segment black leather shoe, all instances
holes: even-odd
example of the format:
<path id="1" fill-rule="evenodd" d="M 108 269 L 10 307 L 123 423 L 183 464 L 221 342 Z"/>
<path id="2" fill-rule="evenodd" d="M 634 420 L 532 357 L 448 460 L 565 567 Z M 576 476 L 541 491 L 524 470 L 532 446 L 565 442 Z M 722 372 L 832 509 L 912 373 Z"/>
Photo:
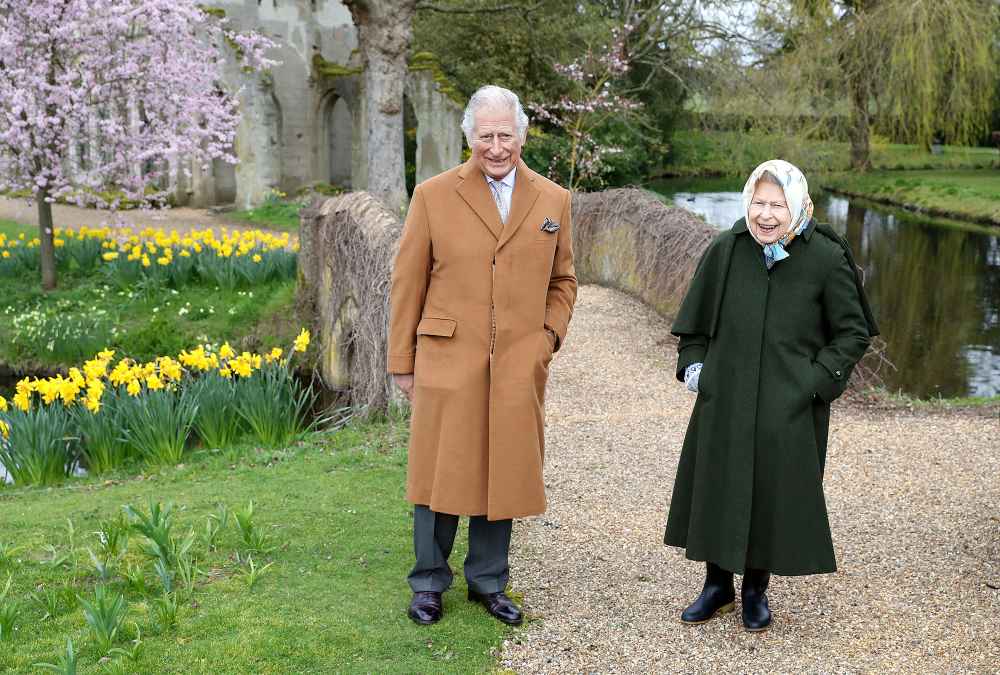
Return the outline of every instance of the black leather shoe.
<path id="1" fill-rule="evenodd" d="M 522 612 L 505 593 L 501 592 L 485 594 L 480 594 L 470 589 L 468 595 L 469 600 L 481 603 L 487 610 L 490 614 L 502 622 L 509 625 L 516 626 L 521 625 L 523 621 Z"/>
<path id="2" fill-rule="evenodd" d="M 708 561 L 704 587 L 701 593 L 695 601 L 682 612 L 681 619 L 683 623 L 691 625 L 702 624 L 717 616 L 732 612 L 735 607 L 735 590 L 733 580 L 733 573 L 727 571 Z"/>
<path id="3" fill-rule="evenodd" d="M 434 624 L 440 620 L 443 614 L 442 605 L 442 594 L 439 592 L 414 592 L 408 611 L 408 615 L 416 624 L 427 625 Z"/>
<path id="4" fill-rule="evenodd" d="M 770 577 L 770 573 L 764 570 L 757 570 L 747 569 L 744 574 L 741 591 L 743 624 L 748 632 L 763 632 L 771 625 L 772 617 L 768 604 L 766 593 Z"/>

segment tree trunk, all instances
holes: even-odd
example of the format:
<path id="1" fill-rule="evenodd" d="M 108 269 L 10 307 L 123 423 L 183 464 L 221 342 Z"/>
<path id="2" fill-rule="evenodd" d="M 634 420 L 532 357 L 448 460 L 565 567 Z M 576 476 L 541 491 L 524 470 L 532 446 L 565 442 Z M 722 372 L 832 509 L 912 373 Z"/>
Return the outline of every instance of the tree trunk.
<path id="1" fill-rule="evenodd" d="M 863 172 L 871 169 L 870 148 L 870 122 L 868 89 L 862 82 L 854 82 L 851 87 L 851 125 L 849 134 L 851 145 L 851 168 Z"/>
<path id="2" fill-rule="evenodd" d="M 36 193 L 39 229 L 40 247 L 40 263 L 42 287 L 46 291 L 55 289 L 57 279 L 54 246 L 54 232 L 52 212 L 52 205 L 47 200 L 49 195 L 46 189 Z"/>
<path id="3" fill-rule="evenodd" d="M 359 33 L 359 44 L 363 60 L 368 132 L 367 152 L 368 166 L 368 191 L 381 201 L 395 214 L 402 215 L 407 203 L 405 175 L 403 113 L 403 94 L 407 68 L 407 56 L 412 36 L 412 22 L 417 0 L 345 0 Z"/>

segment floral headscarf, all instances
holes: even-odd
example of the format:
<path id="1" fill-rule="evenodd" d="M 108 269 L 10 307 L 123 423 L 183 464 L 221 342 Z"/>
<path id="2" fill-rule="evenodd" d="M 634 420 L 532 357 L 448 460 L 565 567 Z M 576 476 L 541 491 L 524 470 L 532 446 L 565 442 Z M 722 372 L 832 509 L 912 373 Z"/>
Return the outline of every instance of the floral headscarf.
<path id="1" fill-rule="evenodd" d="M 813 214 L 813 204 L 809 196 L 806 178 L 798 168 L 785 160 L 773 159 L 764 162 L 755 168 L 745 184 L 742 195 L 747 228 L 753 238 L 762 246 L 766 266 L 769 270 L 775 263 L 790 256 L 786 249 L 792 240 L 803 231 L 808 224 Z M 758 182 L 765 170 L 775 176 L 781 184 L 792 219 L 788 231 L 773 244 L 762 244 L 758 239 L 751 224 L 749 210 Z"/>

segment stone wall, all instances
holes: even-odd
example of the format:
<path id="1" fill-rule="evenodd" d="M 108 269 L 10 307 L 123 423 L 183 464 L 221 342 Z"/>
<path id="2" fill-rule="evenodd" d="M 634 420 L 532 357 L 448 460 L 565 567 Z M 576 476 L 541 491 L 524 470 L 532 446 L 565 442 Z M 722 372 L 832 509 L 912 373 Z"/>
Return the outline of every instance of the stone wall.
<path id="1" fill-rule="evenodd" d="M 356 33 L 349 10 L 338 0 L 212 0 L 205 5 L 222 11 L 234 30 L 258 30 L 279 44 L 268 56 L 280 62 L 270 73 L 246 75 L 231 56 L 223 77 L 234 91 L 239 90 L 243 114 L 234 149 L 240 163 L 235 167 L 220 161 L 207 168 L 188 166 L 192 177 L 186 178 L 180 168 L 174 172 L 174 192 L 176 203 L 202 207 L 232 201 L 242 210 L 259 204 L 272 188 L 290 194 L 313 183 L 334 183 L 357 191 L 367 188 L 365 100 Z M 418 117 L 417 181 L 421 181 L 461 162 L 460 106 L 443 94 L 427 72 L 414 71 L 405 89 Z"/>

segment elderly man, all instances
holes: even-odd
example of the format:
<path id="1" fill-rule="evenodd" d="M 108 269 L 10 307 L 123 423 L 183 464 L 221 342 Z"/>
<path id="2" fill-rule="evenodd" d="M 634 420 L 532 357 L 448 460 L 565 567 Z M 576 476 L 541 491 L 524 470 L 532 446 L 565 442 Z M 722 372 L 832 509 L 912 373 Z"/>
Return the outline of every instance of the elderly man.
<path id="1" fill-rule="evenodd" d="M 408 614 L 418 624 L 436 623 L 442 616 L 442 595 L 454 578 L 448 563 L 460 515 L 469 516 L 469 550 L 464 565 L 470 600 L 482 603 L 491 615 L 510 625 L 521 624 L 521 610 L 505 595 L 512 519 L 542 513 L 546 505 L 542 470 L 544 450 L 544 397 L 549 363 L 565 338 L 576 295 L 571 236 L 571 193 L 530 170 L 519 158 L 529 122 L 516 94 L 498 86 L 483 86 L 470 99 L 461 124 L 473 155 L 466 163 L 419 184 L 413 194 L 392 275 L 388 370 L 412 404 L 407 497 L 414 505 L 415 564 L 407 579 L 414 593 Z"/>

